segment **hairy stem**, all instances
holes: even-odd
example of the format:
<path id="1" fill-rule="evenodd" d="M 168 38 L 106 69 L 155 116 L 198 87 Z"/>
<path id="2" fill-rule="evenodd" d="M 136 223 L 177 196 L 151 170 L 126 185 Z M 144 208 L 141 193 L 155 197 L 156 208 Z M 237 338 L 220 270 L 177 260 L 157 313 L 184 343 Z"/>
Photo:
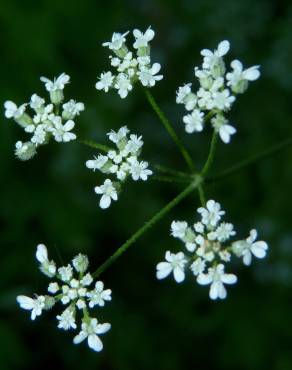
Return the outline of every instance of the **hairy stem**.
<path id="1" fill-rule="evenodd" d="M 93 277 L 96 278 L 103 272 L 113 263 L 131 246 L 145 233 L 153 226 L 159 221 L 173 208 L 178 204 L 185 198 L 195 189 L 199 186 L 202 180 L 199 176 L 190 184 L 178 195 L 164 207 L 158 212 L 139 229 L 119 248 L 117 249 L 115 253 L 111 256 L 93 273 Z"/>
<path id="2" fill-rule="evenodd" d="M 181 171 L 175 170 L 161 165 L 155 164 L 157 165 L 153 165 L 154 168 L 159 171 L 168 175 L 173 175 L 171 176 L 179 177 L 187 179 L 192 179 L 193 177 L 193 176 L 187 173 Z"/>
<path id="3" fill-rule="evenodd" d="M 194 164 L 190 155 L 186 149 L 177 135 L 172 125 L 163 112 L 159 107 L 151 93 L 146 88 L 145 93 L 146 97 L 151 106 L 159 118 L 161 122 L 175 143 L 179 149 L 186 163 L 191 171 L 192 172 L 194 172 Z"/>
<path id="4" fill-rule="evenodd" d="M 206 178 L 206 182 L 211 182 L 223 179 L 249 166 L 273 155 L 291 145 L 292 145 L 292 138 L 287 138 L 289 139 L 284 140 L 265 150 L 259 153 L 252 155 L 246 159 L 241 161 L 216 175 L 209 177 Z"/>
<path id="5" fill-rule="evenodd" d="M 158 175 L 155 175 L 151 176 L 150 180 L 155 180 L 163 182 L 176 183 L 190 183 L 191 180 L 187 178 L 177 177 L 172 176 Z"/>

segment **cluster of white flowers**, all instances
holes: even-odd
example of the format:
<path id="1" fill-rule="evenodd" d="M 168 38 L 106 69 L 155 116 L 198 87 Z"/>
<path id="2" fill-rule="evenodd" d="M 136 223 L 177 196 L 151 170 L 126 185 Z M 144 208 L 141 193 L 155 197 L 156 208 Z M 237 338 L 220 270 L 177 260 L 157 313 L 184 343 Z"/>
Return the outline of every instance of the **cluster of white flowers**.
<path id="1" fill-rule="evenodd" d="M 62 105 L 64 98 L 63 92 L 65 85 L 70 82 L 70 77 L 63 72 L 60 76 L 52 81 L 44 77 L 39 78 L 45 83 L 46 90 L 50 93 L 50 103 L 46 104 L 45 99 L 35 94 L 32 95 L 29 103 L 22 104 L 18 107 L 13 101 L 6 101 L 4 104 L 6 118 L 12 118 L 23 128 L 26 133 L 31 134 L 30 141 L 25 142 L 17 141 L 15 147 L 15 154 L 21 160 L 29 160 L 36 154 L 37 148 L 41 145 L 47 144 L 52 136 L 58 142 L 68 142 L 76 139 L 76 135 L 72 131 L 75 125 L 74 119 L 84 110 L 84 104 L 76 101 L 72 99 Z M 32 114 L 27 113 L 28 106 L 31 110 Z M 62 106 L 62 111 L 59 110 Z"/>
<path id="2" fill-rule="evenodd" d="M 229 111 L 236 99 L 236 95 L 245 92 L 248 86 L 248 82 L 258 79 L 260 75 L 259 66 L 253 66 L 244 70 L 242 63 L 238 60 L 231 61 L 231 71 L 226 74 L 226 67 L 223 58 L 228 52 L 230 48 L 230 44 L 227 40 L 223 40 L 214 51 L 207 49 L 202 50 L 203 61 L 201 69 L 195 66 L 195 75 L 199 81 L 200 87 L 196 93 L 193 93 L 191 87 L 193 83 L 188 83 L 178 89 L 176 93 L 176 102 L 179 104 L 184 104 L 188 114 L 183 117 L 183 121 L 185 124 L 185 130 L 187 133 L 200 132 L 204 129 L 206 119 L 211 117 L 211 123 L 213 128 L 217 132 L 224 143 L 229 143 L 231 135 L 235 134 L 236 130 L 228 121 L 225 117 L 225 113 Z"/>
<path id="3" fill-rule="evenodd" d="M 97 90 L 103 90 L 107 92 L 111 89 L 116 89 L 121 98 L 125 98 L 132 89 L 134 84 L 139 80 L 144 87 L 152 87 L 164 77 L 158 74 L 161 68 L 160 63 L 155 63 L 151 64 L 150 51 L 150 47 L 149 42 L 153 40 L 155 33 L 150 26 L 144 33 L 137 29 L 133 30 L 134 41 L 133 46 L 134 50 L 130 52 L 126 44 L 126 37 L 129 32 L 123 34 L 119 33 L 113 33 L 111 41 L 103 43 L 102 45 L 109 48 L 115 55 L 110 55 L 111 66 L 117 69 L 118 74 L 114 75 L 111 71 L 101 73 L 98 81 L 95 86 Z"/>
<path id="4" fill-rule="evenodd" d="M 146 181 L 153 172 L 148 167 L 148 162 L 142 161 L 139 162 L 138 157 L 140 156 L 143 144 L 142 137 L 134 134 L 130 134 L 128 139 L 129 129 L 124 125 L 117 132 L 113 131 L 108 133 L 109 140 L 115 144 L 118 150 L 109 150 L 106 155 L 100 154 L 92 160 L 86 161 L 86 167 L 94 171 L 98 170 L 107 175 L 111 175 L 116 177 L 116 181 L 111 181 L 108 177 L 101 186 L 95 187 L 95 192 L 101 196 L 99 205 L 103 210 L 110 206 L 112 200 L 117 201 L 119 192 L 121 189 L 121 185 L 129 176 L 135 181 L 141 180 Z"/>
<path id="5" fill-rule="evenodd" d="M 93 278 L 91 274 L 87 272 L 89 262 L 87 256 L 80 254 L 73 259 L 71 264 L 57 268 L 56 263 L 49 260 L 47 249 L 42 243 L 37 246 L 36 257 L 40 265 L 40 270 L 51 279 L 60 280 L 51 282 L 47 288 L 49 295 L 37 295 L 33 298 L 22 295 L 17 296 L 17 301 L 22 309 L 31 311 L 31 319 L 35 320 L 36 317 L 41 315 L 43 310 L 49 310 L 58 302 L 68 307 L 60 314 L 56 316 L 58 323 L 58 328 L 65 330 L 77 329 L 77 325 L 76 316 L 79 311 L 82 315 L 81 328 L 79 334 L 74 337 L 73 341 L 76 345 L 87 338 L 89 347 L 95 351 L 101 351 L 104 347 L 98 335 L 106 333 L 112 326 L 108 323 L 99 324 L 97 319 L 89 316 L 89 310 L 97 306 L 103 307 L 106 301 L 111 301 L 111 289 L 104 290 L 104 284 L 100 281 L 96 281 L 94 288 L 89 288 L 93 283 Z"/>
<path id="6" fill-rule="evenodd" d="M 211 284 L 209 295 L 212 300 L 226 298 L 227 294 L 224 284 L 235 284 L 238 278 L 233 274 L 225 273 L 225 264 L 231 261 L 232 255 L 243 259 L 244 265 L 251 265 L 252 256 L 259 258 L 265 258 L 268 247 L 267 243 L 263 241 L 256 241 L 257 235 L 257 230 L 251 230 L 248 239 L 230 242 L 230 238 L 236 234 L 234 227 L 231 223 L 221 222 L 221 218 L 226 213 L 221 208 L 220 204 L 210 199 L 206 204 L 206 208 L 200 207 L 197 211 L 201 217 L 200 221 L 191 226 L 185 221 L 173 221 L 171 225 L 171 235 L 179 239 L 184 243 L 187 254 L 180 252 L 176 254 L 167 251 L 165 255 L 165 261 L 158 263 L 156 275 L 159 280 L 168 277 L 172 272 L 176 282 L 181 283 L 185 278 L 185 270 L 188 266 L 195 277 L 198 284 L 203 285 L 207 285 Z"/>

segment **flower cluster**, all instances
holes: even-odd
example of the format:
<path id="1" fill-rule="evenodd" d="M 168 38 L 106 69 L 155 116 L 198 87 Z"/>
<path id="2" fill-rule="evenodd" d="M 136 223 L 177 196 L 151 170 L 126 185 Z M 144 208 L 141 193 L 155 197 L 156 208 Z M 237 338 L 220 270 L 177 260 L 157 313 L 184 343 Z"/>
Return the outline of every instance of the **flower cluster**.
<path id="1" fill-rule="evenodd" d="M 195 277 L 198 284 L 203 285 L 211 285 L 209 295 L 212 300 L 226 298 L 227 294 L 224 284 L 234 284 L 238 281 L 236 276 L 225 272 L 225 264 L 231 261 L 232 255 L 243 259 L 244 265 L 251 265 L 252 257 L 261 258 L 265 258 L 268 247 L 267 243 L 263 241 L 256 241 L 257 235 L 257 230 L 251 230 L 248 239 L 230 242 L 230 239 L 236 234 L 233 224 L 220 221 L 225 212 L 221 208 L 220 204 L 210 199 L 206 204 L 206 208 L 201 207 L 196 211 L 200 214 L 201 220 L 190 227 L 186 221 L 173 221 L 171 225 L 171 235 L 179 239 L 184 243 L 187 254 L 180 252 L 176 254 L 167 251 L 165 255 L 165 261 L 158 264 L 156 275 L 158 279 L 162 279 L 168 276 L 172 273 L 176 282 L 181 283 L 185 278 L 185 270 L 188 266 Z"/>
<path id="2" fill-rule="evenodd" d="M 49 310 L 58 302 L 66 306 L 65 310 L 58 316 L 57 314 L 58 328 L 64 330 L 77 329 L 77 324 L 76 317 L 78 313 L 82 314 L 81 328 L 79 334 L 74 337 L 73 341 L 76 345 L 86 339 L 89 347 L 95 351 L 101 351 L 104 347 L 98 335 L 105 334 L 112 326 L 108 323 L 99 324 L 97 319 L 89 316 L 89 310 L 97 306 L 103 307 L 106 301 L 111 301 L 111 290 L 108 289 L 104 290 L 104 285 L 102 281 L 97 281 L 94 287 L 90 288 L 93 282 L 93 278 L 91 274 L 87 272 L 88 266 L 88 260 L 87 256 L 80 254 L 73 259 L 71 264 L 57 268 L 56 263 L 48 258 L 47 248 L 42 244 L 37 245 L 36 257 L 40 265 L 40 270 L 51 279 L 55 280 L 48 285 L 48 295 L 37 295 L 33 298 L 22 295 L 17 296 L 17 301 L 22 309 L 31 311 L 31 319 L 35 320 L 36 317 L 41 315 L 43 310 Z"/>
<path id="3" fill-rule="evenodd" d="M 98 81 L 95 86 L 97 90 L 103 90 L 107 92 L 111 89 L 116 89 L 119 95 L 122 99 L 125 98 L 132 89 L 134 84 L 138 81 L 145 87 L 152 87 L 164 77 L 158 74 L 161 68 L 160 63 L 155 63 L 151 64 L 150 51 L 150 47 L 149 42 L 153 40 L 155 33 L 150 26 L 144 33 L 137 29 L 133 30 L 134 41 L 133 46 L 134 50 L 130 52 L 126 44 L 126 37 L 129 32 L 123 34 L 117 33 L 113 33 L 111 41 L 103 43 L 102 45 L 110 49 L 114 55 L 110 55 L 111 66 L 117 69 L 117 73 L 116 75 L 109 71 L 101 73 Z"/>
<path id="4" fill-rule="evenodd" d="M 153 172 L 148 169 L 148 162 L 142 161 L 139 162 L 138 157 L 140 156 L 143 144 L 142 137 L 131 133 L 128 139 L 129 129 L 124 125 L 117 132 L 113 131 L 108 133 L 109 140 L 115 144 L 117 149 L 115 150 L 109 150 L 106 155 L 100 154 L 92 160 L 86 161 L 86 167 L 94 171 L 98 170 L 107 175 L 111 175 L 116 177 L 116 181 L 111 181 L 108 177 L 101 186 L 95 186 L 95 192 L 101 196 L 99 205 L 103 210 L 110 206 L 112 200 L 117 201 L 119 192 L 122 184 L 126 179 L 130 177 L 135 181 L 141 180 L 146 181 Z"/>
<path id="5" fill-rule="evenodd" d="M 70 77 L 63 72 L 60 76 L 52 81 L 44 77 L 39 78 L 45 85 L 46 90 L 50 93 L 50 103 L 46 104 L 45 99 L 34 93 L 31 97 L 30 102 L 17 106 L 13 101 L 6 101 L 4 104 L 6 118 L 12 118 L 23 128 L 26 133 L 31 134 L 30 141 L 25 142 L 17 141 L 15 147 L 15 154 L 21 160 L 29 160 L 36 154 L 37 148 L 41 145 L 47 144 L 52 136 L 58 142 L 68 142 L 76 139 L 76 135 L 72 131 L 75 125 L 74 119 L 84 110 L 84 104 L 76 101 L 72 99 L 62 105 L 64 98 L 63 92 L 65 85 L 70 82 Z M 31 110 L 32 114 L 27 113 L 28 106 Z M 62 109 L 60 112 L 60 106 Z"/>
<path id="6" fill-rule="evenodd" d="M 236 133 L 236 129 L 230 125 L 225 117 L 225 113 L 229 111 L 236 99 L 236 95 L 244 93 L 248 86 L 248 82 L 258 79 L 260 75 L 259 66 L 253 66 L 244 70 L 242 63 L 238 60 L 231 61 L 231 71 L 226 74 L 226 67 L 223 58 L 229 51 L 230 45 L 228 41 L 224 39 L 214 51 L 207 49 L 202 50 L 203 61 L 201 69 L 197 67 L 194 68 L 195 75 L 199 81 L 200 86 L 197 92 L 193 93 L 191 87 L 193 83 L 188 83 L 178 89 L 176 93 L 176 102 L 179 104 L 184 104 L 186 109 L 189 113 L 182 118 L 185 125 L 185 131 L 190 134 L 194 132 L 201 132 L 204 128 L 206 121 L 211 117 L 211 124 L 215 131 L 218 132 L 220 137 L 224 143 L 230 143 L 230 136 Z"/>

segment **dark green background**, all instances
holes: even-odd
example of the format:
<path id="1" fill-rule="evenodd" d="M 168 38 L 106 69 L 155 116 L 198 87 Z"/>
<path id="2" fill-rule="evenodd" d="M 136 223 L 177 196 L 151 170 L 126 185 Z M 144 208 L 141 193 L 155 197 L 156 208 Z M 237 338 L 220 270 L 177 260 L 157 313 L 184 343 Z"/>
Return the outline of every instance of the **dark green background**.
<path id="1" fill-rule="evenodd" d="M 229 298 L 223 302 L 210 302 L 207 289 L 196 285 L 191 277 L 181 286 L 170 280 L 159 282 L 155 279 L 155 264 L 162 259 L 166 248 L 177 252 L 182 245 L 169 236 L 169 225 L 173 219 L 186 219 L 193 223 L 198 202 L 197 194 L 193 194 L 159 223 L 101 277 L 113 291 L 113 301 L 100 311 L 99 318 L 112 323 L 112 329 L 104 338 L 105 350 L 99 354 L 92 353 L 85 345 L 72 346 L 72 333 L 58 331 L 54 314 L 45 314 L 34 323 L 29 320 L 28 313 L 20 310 L 15 303 L 16 294 L 43 293 L 47 279 L 39 273 L 34 256 L 36 244 L 44 241 L 55 259 L 68 261 L 79 252 L 88 253 L 93 270 L 101 263 L 138 228 L 181 190 L 181 186 L 153 182 L 128 184 L 118 203 L 106 211 L 100 210 L 93 189 L 103 178 L 87 170 L 84 164 L 96 152 L 77 143 L 62 145 L 53 142 L 40 150 L 36 158 L 29 162 L 19 162 L 13 156 L 14 141 L 25 138 L 25 134 L 12 122 L 2 118 L 0 128 L 1 159 L 0 164 L 1 191 L 0 196 L 1 255 L 0 262 L 0 369 L 59 369 L 146 370 L 153 369 L 292 370 L 292 270 L 291 194 L 292 180 L 292 150 L 288 149 L 225 180 L 208 186 L 207 194 L 222 203 L 227 212 L 227 218 L 235 224 L 240 238 L 246 236 L 250 228 L 256 227 L 270 246 L 268 259 L 254 262 L 253 267 L 233 266 L 239 277 L 239 283 L 229 290 Z M 131 130 L 145 136 L 144 159 L 183 170 L 184 164 L 176 148 L 149 107 L 141 91 L 136 88 L 124 102 L 115 93 L 103 94 L 94 89 L 97 75 L 108 67 L 108 53 L 100 44 L 109 39 L 113 31 L 126 31 L 137 27 L 144 30 L 151 24 L 157 35 L 153 43 L 153 60 L 161 62 L 165 77 L 153 92 L 192 154 L 197 165 L 201 166 L 207 154 L 210 137 L 209 131 L 196 135 L 185 135 L 182 122 L 183 107 L 175 104 L 175 90 L 180 85 L 191 80 L 193 67 L 200 63 L 199 51 L 204 47 L 214 48 L 220 40 L 230 39 L 232 47 L 230 58 L 238 58 L 248 65 L 261 64 L 262 76 L 236 104 L 229 117 L 239 130 L 230 145 L 219 145 L 213 172 L 218 171 L 291 135 L 292 113 L 292 1 L 244 0 L 211 0 L 67 1 L 1 0 L 0 7 L 0 96 L 1 104 L 8 99 L 21 103 L 28 101 L 32 93 L 46 94 L 38 78 L 42 75 L 52 77 L 64 71 L 71 76 L 72 82 L 65 92 L 67 98 L 74 98 L 85 103 L 86 110 L 77 121 L 78 136 L 105 143 L 105 133 L 126 123 Z"/>

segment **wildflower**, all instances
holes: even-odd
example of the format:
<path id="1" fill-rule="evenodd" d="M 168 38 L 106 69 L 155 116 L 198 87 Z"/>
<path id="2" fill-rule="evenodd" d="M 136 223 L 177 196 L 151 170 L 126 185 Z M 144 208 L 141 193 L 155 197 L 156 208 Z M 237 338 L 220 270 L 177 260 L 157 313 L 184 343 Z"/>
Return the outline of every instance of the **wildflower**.
<path id="1" fill-rule="evenodd" d="M 221 210 L 221 205 L 213 200 L 208 200 L 206 204 L 206 208 L 202 207 L 198 208 L 197 212 L 201 215 L 203 224 L 206 225 L 216 226 L 218 222 L 221 218 L 221 216 L 225 214 L 225 211 Z"/>
<path id="2" fill-rule="evenodd" d="M 198 132 L 203 130 L 204 114 L 204 113 L 197 109 L 194 109 L 192 113 L 187 115 L 183 117 L 183 122 L 186 124 L 185 129 L 187 133 L 192 133 L 196 131 Z"/>
<path id="3" fill-rule="evenodd" d="M 224 143 L 229 143 L 230 141 L 230 137 L 236 133 L 236 129 L 232 126 L 230 125 L 223 115 L 221 115 L 217 114 L 216 116 L 211 119 L 212 126 L 213 126 L 216 132 L 218 132 L 220 137 Z"/>
<path id="4" fill-rule="evenodd" d="M 57 142 L 68 142 L 76 139 L 76 135 L 70 131 L 75 127 L 75 124 L 73 120 L 68 120 L 64 125 L 59 121 L 56 122 L 51 130 L 54 137 Z"/>
<path id="5" fill-rule="evenodd" d="M 49 261 L 48 256 L 48 254 L 46 246 L 44 244 L 40 244 L 37 246 L 36 257 L 36 258 L 40 264 L 41 264 L 40 269 L 43 273 L 49 277 L 54 277 L 56 273 L 56 265 L 54 261 Z"/>
<path id="6" fill-rule="evenodd" d="M 143 162 L 145 161 L 137 162 L 139 161 L 135 158 L 137 157 L 130 157 L 128 160 L 129 164 L 130 162 L 130 167 L 129 171 L 131 175 L 133 180 L 136 181 L 140 179 L 144 181 L 148 180 L 148 176 L 152 175 L 153 172 L 152 171 L 148 169 L 148 162 Z"/>
<path id="7" fill-rule="evenodd" d="M 99 80 L 96 84 L 95 86 L 97 90 L 103 90 L 106 92 L 108 92 L 110 88 L 113 85 L 114 77 L 110 71 L 109 72 L 101 73 Z"/>
<path id="8" fill-rule="evenodd" d="M 92 308 L 97 305 L 102 307 L 105 303 L 105 301 L 111 301 L 111 290 L 109 289 L 104 290 L 104 286 L 103 282 L 99 281 L 95 283 L 95 289 L 87 294 L 87 296 L 89 299 L 89 307 Z"/>
<path id="9" fill-rule="evenodd" d="M 76 116 L 80 115 L 80 112 L 84 111 L 85 108 L 83 103 L 79 102 L 76 102 L 76 101 L 72 99 L 67 102 L 68 103 L 63 104 L 63 109 L 62 116 L 64 120 L 73 120 Z"/>
<path id="10" fill-rule="evenodd" d="M 242 63 L 238 60 L 233 60 L 231 63 L 231 67 L 233 71 L 226 74 L 227 84 L 227 86 L 230 86 L 233 92 L 236 93 L 241 93 L 245 92 L 248 86 L 248 81 L 253 81 L 257 80 L 260 76 L 259 66 L 253 66 L 249 68 L 244 70 L 243 67 Z"/>
<path id="11" fill-rule="evenodd" d="M 112 40 L 108 42 L 104 42 L 102 45 L 102 46 L 107 47 L 111 50 L 119 50 L 123 45 L 126 41 L 126 36 L 128 35 L 129 31 L 128 31 L 123 34 L 119 33 L 113 33 L 112 38 Z"/>
<path id="12" fill-rule="evenodd" d="M 131 81 L 126 74 L 122 73 L 120 73 L 117 77 L 116 82 L 114 86 L 118 91 L 118 93 L 122 99 L 126 98 L 128 94 L 128 92 L 132 90 L 133 86 L 132 87 Z"/>
<path id="13" fill-rule="evenodd" d="M 105 209 L 109 207 L 111 203 L 111 200 L 117 201 L 118 197 L 117 191 L 112 182 L 110 179 L 106 179 L 103 185 L 99 186 L 96 186 L 94 190 L 96 194 L 100 194 L 102 195 L 99 204 L 102 209 Z"/>
<path id="14" fill-rule="evenodd" d="M 103 349 L 103 345 L 98 335 L 103 334 L 109 331 L 111 327 L 112 326 L 108 323 L 100 324 L 99 325 L 97 319 L 93 318 L 88 318 L 87 321 L 82 322 L 82 329 L 78 335 L 74 337 L 74 341 L 73 339 L 74 344 L 78 344 L 85 340 L 87 337 L 88 346 L 95 351 L 99 352 Z"/>
<path id="15" fill-rule="evenodd" d="M 185 278 L 185 274 L 184 269 L 187 262 L 184 253 L 180 252 L 176 254 L 174 254 L 169 251 L 167 251 L 165 255 L 165 259 L 167 262 L 159 262 L 156 268 L 156 273 L 157 279 L 163 279 L 170 275 L 172 272 L 174 277 L 174 278 L 177 283 L 181 283 Z"/>
<path id="16" fill-rule="evenodd" d="M 21 141 L 17 141 L 15 145 L 15 154 L 17 158 L 24 161 L 28 160 L 34 157 L 36 153 L 36 145 L 30 142 L 26 142 L 24 143 Z"/>
<path id="17" fill-rule="evenodd" d="M 75 329 L 77 328 L 74 312 L 71 308 L 67 308 L 66 311 L 65 309 L 61 315 L 57 315 L 57 319 L 59 320 L 58 327 L 59 328 L 64 330 Z"/>
<path id="18" fill-rule="evenodd" d="M 202 273 L 198 275 L 197 280 L 198 284 L 203 285 L 207 285 L 211 284 L 210 289 L 209 295 L 212 300 L 221 299 L 225 299 L 227 295 L 227 292 L 224 284 L 235 284 L 237 281 L 237 277 L 233 274 L 226 274 L 224 271 L 224 265 L 220 263 L 217 267 L 213 268 L 209 268 L 208 273 L 206 274 Z"/>
<path id="19" fill-rule="evenodd" d="M 45 307 L 45 297 L 43 296 L 38 296 L 38 297 L 34 299 L 23 295 L 19 295 L 18 297 L 17 295 L 17 301 L 19 304 L 21 308 L 31 311 L 31 320 L 35 320 L 36 317 L 41 315 L 42 311 Z"/>
<path id="20" fill-rule="evenodd" d="M 154 63 L 152 67 L 151 68 L 147 67 L 141 67 L 140 71 L 137 74 L 143 86 L 147 87 L 147 86 L 151 87 L 155 86 L 157 80 L 158 81 L 159 81 L 163 79 L 163 75 L 157 75 L 161 68 L 161 65 L 158 63 Z"/>
<path id="21" fill-rule="evenodd" d="M 134 48 L 136 49 L 143 48 L 147 47 L 149 42 L 152 41 L 155 35 L 155 32 L 149 27 L 146 31 L 145 33 L 141 32 L 140 30 L 136 29 L 133 32 L 133 34 L 136 40 L 135 41 L 133 45 Z"/>

